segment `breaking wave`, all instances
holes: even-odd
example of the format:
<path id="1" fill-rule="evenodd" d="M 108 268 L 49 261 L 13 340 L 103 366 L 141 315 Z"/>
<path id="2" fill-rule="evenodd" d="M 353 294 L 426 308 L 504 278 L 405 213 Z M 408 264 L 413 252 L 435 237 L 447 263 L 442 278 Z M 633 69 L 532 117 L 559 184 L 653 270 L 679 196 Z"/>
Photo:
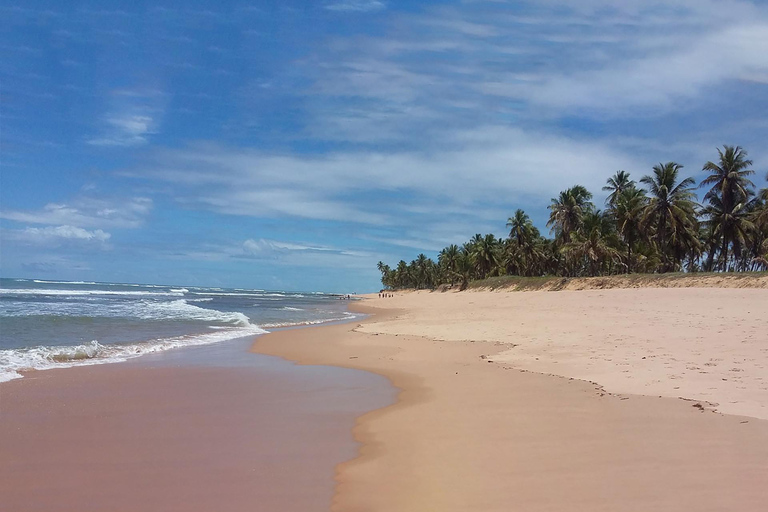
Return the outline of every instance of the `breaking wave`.
<path id="1" fill-rule="evenodd" d="M 133 297 L 138 296 L 172 296 L 179 297 L 185 294 L 180 290 L 160 291 L 129 291 L 107 290 L 91 290 L 57 289 L 5 289 L 0 289 L 0 294 L 6 295 L 27 296 L 129 296 Z"/>
<path id="2" fill-rule="evenodd" d="M 361 316 L 350 312 L 342 312 L 344 316 L 336 317 L 332 317 L 314 320 L 310 320 L 289 322 L 285 322 L 267 323 L 261 325 L 263 327 L 268 329 L 307 326 L 328 323 L 348 321 Z"/>
<path id="3" fill-rule="evenodd" d="M 239 326 L 246 326 L 250 325 L 249 319 L 241 312 L 224 312 L 212 309 L 202 308 L 188 303 L 184 298 L 170 301 L 142 300 L 133 302 L 103 303 L 81 302 L 72 303 L 64 302 L 51 302 L 47 303 L 31 302 L 16 302 L 5 304 L 2 316 L 9 317 L 23 317 L 30 316 L 114 318 L 136 318 L 144 320 L 189 320 L 209 322 L 218 322 Z"/>
<path id="4" fill-rule="evenodd" d="M 267 331 L 257 326 L 249 324 L 246 319 L 247 325 L 227 328 L 218 328 L 209 333 L 164 338 L 139 343 L 102 345 L 96 340 L 76 346 L 42 346 L 31 348 L 0 350 L 0 383 L 22 377 L 19 371 L 40 370 L 86 365 L 120 362 L 143 355 L 183 347 L 210 344 L 243 337 L 267 333 Z"/>

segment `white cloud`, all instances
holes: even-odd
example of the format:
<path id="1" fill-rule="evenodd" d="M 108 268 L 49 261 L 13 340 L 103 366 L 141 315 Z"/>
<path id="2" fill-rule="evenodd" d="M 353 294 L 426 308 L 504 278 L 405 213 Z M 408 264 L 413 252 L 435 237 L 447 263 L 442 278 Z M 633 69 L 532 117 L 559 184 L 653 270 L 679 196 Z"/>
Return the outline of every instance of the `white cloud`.
<path id="1" fill-rule="evenodd" d="M 594 69 L 567 75 L 557 75 L 546 78 L 540 83 L 522 86 L 512 83 L 508 89 L 510 97 L 526 97 L 534 102 L 561 109 L 598 108 L 600 113 L 623 114 L 629 109 L 650 107 L 665 111 L 676 107 L 676 100 L 696 97 L 705 89 L 727 81 L 748 80 L 763 73 L 768 73 L 768 23 L 731 27 L 705 35 L 676 48 L 662 48 L 650 55 L 635 59 L 614 62 L 600 69 Z"/>
<path id="2" fill-rule="evenodd" d="M 47 242 L 53 239 L 74 240 L 100 242 L 106 242 L 112 235 L 100 229 L 89 231 L 82 228 L 65 225 L 61 226 L 49 226 L 41 228 L 29 227 L 20 232 L 20 236 L 28 240 L 33 241 Z"/>
<path id="3" fill-rule="evenodd" d="M 87 142 L 92 145 L 101 146 L 132 146 L 144 144 L 148 141 L 147 136 L 153 132 L 153 118 L 147 115 L 126 113 L 107 118 L 106 122 L 109 127 L 104 136 L 90 139 Z"/>
<path id="4" fill-rule="evenodd" d="M 165 256 L 174 259 L 200 261 L 225 261 L 234 259 L 247 260 L 257 260 L 265 264 L 286 267 L 329 268 L 336 270 L 340 268 L 372 270 L 380 255 L 356 248 L 340 247 L 260 238 L 256 239 L 251 238 L 239 243 L 219 244 L 197 244 L 194 248 L 169 251 Z"/>
<path id="5" fill-rule="evenodd" d="M 142 224 L 152 209 L 153 204 L 151 199 L 142 197 L 110 200 L 87 197 L 81 197 L 71 204 L 59 203 L 49 203 L 39 210 L 0 210 L 0 218 L 27 224 L 42 224 L 64 226 L 74 226 L 78 228 L 136 228 Z"/>
<path id="6" fill-rule="evenodd" d="M 501 3 L 473 4 L 455 8 L 433 8 L 421 14 L 399 16 L 388 26 L 384 36 L 337 39 L 307 63 L 306 71 L 312 78 L 309 133 L 316 138 L 364 143 L 406 142 L 445 130 L 516 120 L 539 120 L 577 114 L 588 118 L 658 116 L 711 104 L 713 97 L 736 81 L 764 82 L 768 72 L 768 8 L 742 0 L 720 2 L 685 0 L 662 2 L 591 0 L 577 3 L 558 0 L 538 2 L 522 2 L 513 10 Z"/>
<path id="7" fill-rule="evenodd" d="M 109 243 L 112 234 L 100 229 L 88 230 L 83 228 L 67 225 L 57 226 L 29 227 L 22 229 L 9 229 L 3 228 L 0 232 L 0 238 L 5 241 L 13 242 L 17 246 L 31 246 L 51 249 L 72 248 L 87 248 L 91 250 L 95 248 L 104 250 L 112 248 Z"/>
<path id="8" fill-rule="evenodd" d="M 343 0 L 326 4 L 324 8 L 331 11 L 352 12 L 365 12 L 378 11 L 386 8 L 386 3 L 378 0 Z"/>
<path id="9" fill-rule="evenodd" d="M 86 140 L 88 144 L 98 146 L 107 146 L 126 147 L 143 145 L 149 142 L 149 136 L 158 132 L 162 117 L 165 110 L 165 104 L 168 100 L 167 95 L 158 89 L 151 88 L 125 88 L 112 90 L 107 99 L 109 106 L 106 115 L 100 121 L 101 129 L 99 135 Z"/>
<path id="10" fill-rule="evenodd" d="M 225 214 L 272 218 L 343 222 L 359 226 L 354 233 L 364 233 L 371 229 L 383 229 L 386 233 L 379 238 L 421 238 L 429 248 L 448 242 L 458 242 L 454 235 L 466 229 L 465 237 L 484 227 L 502 226 L 515 206 L 544 205 L 563 188 L 579 183 L 598 193 L 605 179 L 619 169 L 631 170 L 649 168 L 653 162 L 643 162 L 603 142 L 576 140 L 517 129 L 487 127 L 453 134 L 444 146 L 427 151 L 338 151 L 319 156 L 276 155 L 207 145 L 158 153 L 150 166 L 132 171 L 131 175 L 174 184 L 172 195 L 180 202 Z M 261 240 L 251 240 L 244 248 L 253 255 L 274 254 L 293 248 Z M 448 224 L 462 229 L 440 229 Z"/>

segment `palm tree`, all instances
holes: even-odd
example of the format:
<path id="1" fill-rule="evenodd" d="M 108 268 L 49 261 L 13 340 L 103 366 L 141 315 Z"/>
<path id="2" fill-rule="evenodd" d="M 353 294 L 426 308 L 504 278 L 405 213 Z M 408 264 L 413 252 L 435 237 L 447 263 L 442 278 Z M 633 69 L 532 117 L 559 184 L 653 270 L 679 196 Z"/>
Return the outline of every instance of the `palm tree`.
<path id="1" fill-rule="evenodd" d="M 732 206 L 729 212 L 723 204 L 722 200 L 716 196 L 709 197 L 710 204 L 703 209 L 702 213 L 710 219 L 706 222 L 711 226 L 711 233 L 716 240 L 723 240 L 720 255 L 722 272 L 727 270 L 729 244 L 733 246 L 733 254 L 737 255 L 743 247 L 747 245 L 750 234 L 755 228 L 754 224 L 749 220 L 751 216 L 747 203 L 742 202 Z"/>
<path id="2" fill-rule="evenodd" d="M 515 267 L 520 275 L 531 275 L 536 255 L 535 243 L 540 236 L 538 229 L 532 223 L 529 216 L 522 209 L 517 209 L 514 216 L 509 218 L 506 226 L 511 228 L 509 242 L 506 246 L 505 251 L 505 255 L 507 259 L 507 268 Z"/>
<path id="3" fill-rule="evenodd" d="M 571 254 L 585 262 L 590 276 L 596 276 L 606 264 L 618 261 L 620 253 L 615 247 L 617 242 L 611 219 L 600 211 L 586 213 L 582 232 L 575 233 L 571 241 L 562 248 L 567 254 Z"/>
<path id="4" fill-rule="evenodd" d="M 445 269 L 447 275 L 451 277 L 451 285 L 454 281 L 453 275 L 457 269 L 458 260 L 460 256 L 460 250 L 458 246 L 454 244 L 452 244 L 441 251 L 438 257 L 438 261 L 440 266 Z"/>
<path id="5" fill-rule="evenodd" d="M 389 266 L 385 264 L 381 260 L 377 264 L 378 269 L 382 275 L 381 279 L 382 285 L 386 288 L 391 288 L 393 283 L 392 282 L 392 278 L 393 276 L 392 271 Z"/>
<path id="6" fill-rule="evenodd" d="M 395 273 L 396 274 L 395 281 L 395 288 L 401 288 L 410 287 L 411 285 L 408 274 L 408 265 L 404 260 L 400 260 L 396 268 Z"/>
<path id="7" fill-rule="evenodd" d="M 469 253 L 465 251 L 461 251 L 460 255 L 457 261 L 455 276 L 461 279 L 460 291 L 466 289 L 471 278 L 474 266 L 475 266 L 473 256 Z"/>
<path id="8" fill-rule="evenodd" d="M 695 233 L 694 228 L 696 223 L 694 194 L 691 189 L 695 182 L 692 178 L 686 178 L 678 183 L 678 175 L 683 166 L 672 161 L 665 164 L 659 164 L 653 167 L 653 175 L 646 175 L 639 181 L 648 186 L 649 200 L 643 211 L 642 221 L 643 229 L 656 244 L 661 255 L 662 261 L 661 271 L 665 272 L 673 269 L 675 250 L 690 233 Z"/>
<path id="9" fill-rule="evenodd" d="M 528 215 L 521 209 L 517 209 L 514 216 L 509 218 L 508 219 L 506 226 L 511 228 L 509 237 L 515 239 L 519 246 L 523 247 L 531 244 L 538 235 L 537 229 L 533 225 Z"/>
<path id="10" fill-rule="evenodd" d="M 753 162 L 746 158 L 747 152 L 738 146 L 731 146 L 725 145 L 723 151 L 718 148 L 719 158 L 718 163 L 708 162 L 703 166 L 703 170 L 710 173 L 699 186 L 712 186 L 705 196 L 713 208 L 706 210 L 711 222 L 716 217 L 721 224 L 716 232 L 721 241 L 721 252 L 722 270 L 726 269 L 728 262 L 728 254 L 729 246 L 739 243 L 737 229 L 734 223 L 740 216 L 736 210 L 743 213 L 749 199 L 753 195 L 754 184 L 747 178 L 755 172 L 749 168 Z"/>
<path id="11" fill-rule="evenodd" d="M 635 182 L 630 179 L 630 175 L 627 171 L 620 170 L 613 176 L 607 180 L 606 186 L 602 187 L 602 191 L 611 191 L 606 200 L 606 204 L 612 209 L 615 208 L 616 202 L 618 198 L 624 191 L 635 187 Z"/>
<path id="12" fill-rule="evenodd" d="M 645 191 L 632 186 L 623 190 L 615 199 L 613 214 L 616 222 L 616 227 L 624 242 L 627 248 L 626 268 L 628 273 L 632 273 L 632 250 L 635 243 L 642 235 L 642 225 L 641 223 L 643 211 L 648 201 Z"/>
<path id="13" fill-rule="evenodd" d="M 590 201 L 593 195 L 583 186 L 577 185 L 561 192 L 557 198 L 553 198 L 549 207 L 550 213 L 550 217 L 547 224 L 555 233 L 560 240 L 565 243 L 569 242 L 572 233 L 577 231 L 581 227 L 583 215 L 594 207 Z"/>
<path id="14" fill-rule="evenodd" d="M 415 271 L 416 283 L 416 287 L 419 289 L 429 287 L 428 277 L 429 273 L 429 269 L 428 258 L 421 252 L 414 261 L 413 266 Z"/>
<path id="15" fill-rule="evenodd" d="M 493 270 L 499 263 L 498 255 L 499 251 L 499 246 L 498 242 L 493 234 L 489 234 L 480 239 L 475 245 L 473 254 L 480 278 L 482 279 L 489 276 Z"/>
<path id="16" fill-rule="evenodd" d="M 763 204 L 757 208 L 755 214 L 755 223 L 760 226 L 764 226 L 768 229 L 768 187 L 760 190 L 758 198 Z M 768 172 L 766 175 L 766 180 L 768 180 Z"/>

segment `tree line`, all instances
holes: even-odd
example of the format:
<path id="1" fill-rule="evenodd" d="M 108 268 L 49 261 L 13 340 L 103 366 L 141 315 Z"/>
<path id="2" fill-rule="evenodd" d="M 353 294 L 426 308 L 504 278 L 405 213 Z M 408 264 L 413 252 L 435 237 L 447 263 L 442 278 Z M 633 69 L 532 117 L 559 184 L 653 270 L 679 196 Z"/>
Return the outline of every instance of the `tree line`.
<path id="1" fill-rule="evenodd" d="M 506 225 L 510 230 L 508 238 L 477 234 L 461 246 L 453 244 L 441 250 L 436 262 L 422 254 L 408 264 L 403 259 L 393 268 L 379 261 L 383 285 L 390 289 L 431 289 L 443 284 L 460 284 L 463 290 L 470 281 L 495 276 L 598 276 L 631 273 L 650 273 L 714 271 L 752 271 L 768 269 L 768 188 L 759 189 L 750 179 L 755 173 L 745 150 L 738 146 L 724 145 L 716 162 L 707 162 L 702 169 L 705 174 L 697 187 L 705 190 L 702 204 L 697 202 L 696 181 L 690 177 L 681 180 L 682 165 L 675 162 L 660 163 L 636 183 L 627 171 L 619 171 L 609 178 L 602 190 L 609 192 L 603 209 L 598 209 L 592 201 L 592 194 L 580 184 L 570 187 L 551 200 L 547 225 L 553 238 L 543 236 L 522 209 L 517 209 Z"/>

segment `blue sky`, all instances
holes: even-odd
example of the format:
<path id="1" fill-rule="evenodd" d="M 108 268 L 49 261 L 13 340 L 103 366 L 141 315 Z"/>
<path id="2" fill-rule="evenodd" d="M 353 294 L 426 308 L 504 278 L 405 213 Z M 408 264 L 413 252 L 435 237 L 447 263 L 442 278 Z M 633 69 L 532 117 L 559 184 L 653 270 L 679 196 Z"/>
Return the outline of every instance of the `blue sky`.
<path id="1" fill-rule="evenodd" d="M 761 2 L 718 0 L 625 1 L 581 0 L 415 2 L 364 0 L 225 2 L 45 2 L 0 0 L 0 276 L 336 291 L 372 291 L 380 287 L 376 261 L 396 263 L 487 232 L 506 235 L 505 221 L 518 207 L 526 210 L 544 233 L 549 199 L 568 186 L 583 183 L 602 201 L 601 185 L 618 169 L 628 170 L 637 180 L 657 162 L 675 160 L 694 178 L 722 144 L 739 144 L 750 152 L 760 183 L 768 166 L 768 4 Z"/>

